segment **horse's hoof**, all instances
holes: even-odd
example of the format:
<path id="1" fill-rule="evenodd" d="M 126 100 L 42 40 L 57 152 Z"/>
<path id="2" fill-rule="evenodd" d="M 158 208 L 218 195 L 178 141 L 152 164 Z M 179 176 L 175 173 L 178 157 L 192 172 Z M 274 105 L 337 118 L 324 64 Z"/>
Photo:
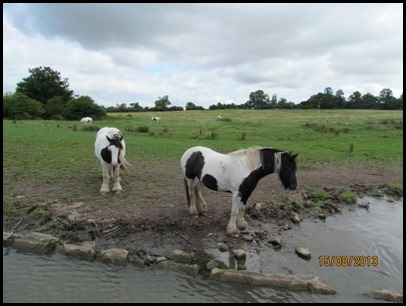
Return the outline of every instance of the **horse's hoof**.
<path id="1" fill-rule="evenodd" d="M 240 230 L 244 230 L 248 227 L 248 223 L 244 222 L 245 223 L 237 224 L 238 229 Z"/>
<path id="2" fill-rule="evenodd" d="M 117 194 L 121 194 L 122 190 L 115 190 L 114 193 Z"/>
<path id="3" fill-rule="evenodd" d="M 235 231 L 233 231 L 227 232 L 229 231 L 225 232 L 230 236 L 235 238 L 239 238 L 240 236 L 240 231 L 236 230 L 238 231 L 233 230 Z"/>
<path id="4" fill-rule="evenodd" d="M 100 194 L 103 196 L 105 196 L 110 192 L 106 191 L 100 191 Z"/>

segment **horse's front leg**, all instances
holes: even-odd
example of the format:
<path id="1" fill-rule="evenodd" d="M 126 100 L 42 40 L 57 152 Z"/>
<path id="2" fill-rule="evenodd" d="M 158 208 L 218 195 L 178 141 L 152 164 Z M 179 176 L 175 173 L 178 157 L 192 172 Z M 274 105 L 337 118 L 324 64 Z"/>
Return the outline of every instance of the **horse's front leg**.
<path id="1" fill-rule="evenodd" d="M 200 183 L 196 185 L 194 190 L 196 198 L 197 205 L 197 209 L 199 213 L 200 214 L 205 215 L 207 211 L 207 204 L 201 193 L 202 183 Z"/>
<path id="2" fill-rule="evenodd" d="M 100 191 L 101 195 L 104 195 L 108 193 L 109 191 L 109 185 L 110 175 L 108 167 L 108 164 L 103 161 L 101 163 L 103 174 L 103 182 Z"/>
<path id="3" fill-rule="evenodd" d="M 246 204 L 240 201 L 240 204 L 238 213 L 236 221 L 236 226 L 237 224 L 238 229 L 243 230 L 247 228 L 248 227 L 248 223 L 245 220 L 244 216 L 245 212 L 245 208 Z"/>
<path id="4" fill-rule="evenodd" d="M 113 186 L 112 191 L 118 194 L 121 193 L 122 189 L 120 182 L 119 172 L 120 170 L 120 166 L 114 166 L 113 168 L 114 178 L 114 182 Z"/>
<path id="5" fill-rule="evenodd" d="M 240 232 L 238 228 L 236 223 L 237 217 L 239 214 L 239 210 L 241 203 L 241 198 L 239 197 L 237 192 L 233 192 L 232 197 L 232 205 L 231 214 L 227 227 L 226 233 L 231 236 L 235 237 L 239 237 Z"/>

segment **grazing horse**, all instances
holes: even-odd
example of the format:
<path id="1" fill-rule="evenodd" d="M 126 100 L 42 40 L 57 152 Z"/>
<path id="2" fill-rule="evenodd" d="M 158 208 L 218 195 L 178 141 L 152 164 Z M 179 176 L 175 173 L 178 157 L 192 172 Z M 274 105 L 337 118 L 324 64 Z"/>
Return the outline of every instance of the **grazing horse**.
<path id="1" fill-rule="evenodd" d="M 161 122 L 161 118 L 159 117 L 152 117 L 151 119 L 152 121 Z"/>
<path id="2" fill-rule="evenodd" d="M 80 122 L 82 123 L 80 124 L 88 125 L 92 125 L 93 121 L 94 120 L 90 117 L 83 117 Z"/>
<path id="3" fill-rule="evenodd" d="M 232 203 L 231 216 L 227 226 L 226 233 L 235 237 L 239 236 L 240 230 L 245 229 L 248 225 L 244 218 L 244 212 L 247 201 L 260 179 L 272 173 L 277 173 L 285 189 L 295 190 L 297 188 L 296 167 L 296 163 L 295 159 L 298 154 L 292 155 L 291 152 L 287 152 L 272 148 L 266 148 L 258 147 L 235 151 L 228 154 L 222 154 L 205 147 L 199 146 L 187 149 L 181 158 L 181 165 L 184 177 L 185 186 L 190 215 L 195 216 L 199 214 L 204 214 L 207 210 L 207 205 L 201 193 L 202 185 L 212 190 L 228 192 L 232 193 Z"/>
<path id="4" fill-rule="evenodd" d="M 104 195 L 109 192 L 109 183 L 110 177 L 114 177 L 114 182 L 112 191 L 116 193 L 121 193 L 122 189 L 120 182 L 119 171 L 121 167 L 124 170 L 129 163 L 125 160 L 125 150 L 126 148 L 122 133 L 117 128 L 111 127 L 104 127 L 99 129 L 96 136 L 95 145 L 95 155 L 101 162 L 103 178 L 103 182 L 100 190 L 100 194 Z"/>

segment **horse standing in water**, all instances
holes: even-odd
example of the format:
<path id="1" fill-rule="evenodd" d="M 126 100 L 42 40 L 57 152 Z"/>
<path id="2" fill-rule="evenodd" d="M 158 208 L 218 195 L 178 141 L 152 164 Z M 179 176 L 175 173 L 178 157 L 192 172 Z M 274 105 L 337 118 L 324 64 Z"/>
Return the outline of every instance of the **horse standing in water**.
<path id="1" fill-rule="evenodd" d="M 103 182 L 100 190 L 100 194 L 104 195 L 109 192 L 109 183 L 110 177 L 114 177 L 114 182 L 112 191 L 116 193 L 121 193 L 122 189 L 120 182 L 119 171 L 121 167 L 124 170 L 129 163 L 125 160 L 125 150 L 126 148 L 122 133 L 117 128 L 111 127 L 104 127 L 99 129 L 96 136 L 95 145 L 95 155 L 101 162 L 103 177 Z"/>
<path id="2" fill-rule="evenodd" d="M 232 204 L 231 215 L 227 227 L 226 233 L 231 236 L 238 237 L 241 230 L 246 228 L 248 225 L 244 218 L 244 212 L 247 201 L 260 179 L 272 173 L 277 173 L 285 189 L 295 190 L 297 187 L 296 168 L 296 163 L 295 159 L 298 154 L 292 155 L 291 152 L 287 152 L 272 148 L 263 148 L 261 147 L 235 151 L 228 154 L 217 153 L 209 148 L 199 146 L 188 149 L 181 158 L 181 165 L 183 173 L 188 204 L 190 213 L 193 217 L 199 214 L 205 214 L 207 210 L 207 205 L 201 193 L 202 185 L 212 190 L 228 192 L 232 193 Z"/>

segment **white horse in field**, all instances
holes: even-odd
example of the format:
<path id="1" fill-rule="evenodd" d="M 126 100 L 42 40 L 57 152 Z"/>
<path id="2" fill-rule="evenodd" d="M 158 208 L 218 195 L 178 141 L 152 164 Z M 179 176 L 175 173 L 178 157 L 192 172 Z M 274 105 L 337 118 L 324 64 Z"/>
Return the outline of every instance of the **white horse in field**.
<path id="1" fill-rule="evenodd" d="M 152 121 L 161 122 L 161 118 L 159 117 L 152 117 L 151 119 Z"/>
<path id="2" fill-rule="evenodd" d="M 82 123 L 80 124 L 88 125 L 92 125 L 93 123 L 93 119 L 90 117 L 83 117 L 80 122 Z"/>
<path id="3" fill-rule="evenodd" d="M 111 127 L 102 127 L 97 133 L 95 143 L 95 155 L 100 160 L 102 168 L 103 182 L 100 190 L 100 194 L 104 195 L 109 192 L 109 183 L 110 177 L 114 177 L 114 182 L 112 191 L 116 193 L 121 193 L 122 189 L 120 182 L 119 172 L 120 168 L 126 169 L 129 164 L 125 158 L 126 145 L 121 132 L 117 128 Z"/>
<path id="4" fill-rule="evenodd" d="M 236 151 L 228 154 L 222 154 L 205 147 L 197 146 L 186 150 L 181 159 L 181 163 L 190 215 L 195 216 L 199 214 L 205 214 L 207 210 L 207 205 L 200 191 L 203 186 L 216 191 L 230 192 L 232 195 L 232 204 L 231 215 L 227 226 L 226 233 L 235 237 L 239 236 L 240 230 L 245 229 L 248 225 L 244 218 L 245 205 L 260 179 L 270 174 L 277 173 L 285 189 L 295 190 L 297 188 L 296 167 L 296 163 L 295 159 L 298 154 L 292 155 L 291 152 L 287 152 L 272 148 L 265 148 L 259 147 Z"/>

